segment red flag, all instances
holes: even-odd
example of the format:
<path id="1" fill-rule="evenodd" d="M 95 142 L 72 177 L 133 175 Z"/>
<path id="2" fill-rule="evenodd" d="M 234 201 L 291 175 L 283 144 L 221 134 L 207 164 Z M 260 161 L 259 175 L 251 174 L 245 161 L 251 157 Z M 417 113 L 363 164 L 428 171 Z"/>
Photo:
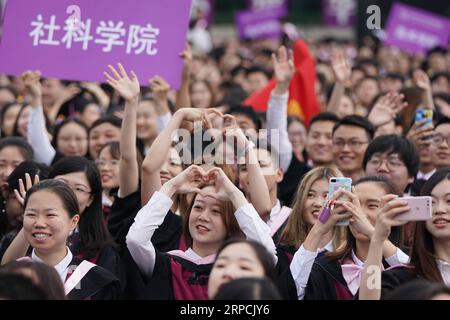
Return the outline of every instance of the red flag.
<path id="1" fill-rule="evenodd" d="M 316 97 L 315 89 L 316 75 L 315 62 L 314 58 L 311 54 L 307 45 L 303 40 L 297 40 L 294 44 L 293 50 L 294 56 L 295 72 L 290 84 L 288 110 L 288 115 L 295 115 L 302 119 L 307 123 L 316 114 L 320 112 L 320 107 Z M 254 93 L 244 100 L 243 104 L 251 106 L 256 112 L 265 112 L 267 108 L 269 97 L 276 84 L 273 78 L 264 88 L 259 91 Z"/>

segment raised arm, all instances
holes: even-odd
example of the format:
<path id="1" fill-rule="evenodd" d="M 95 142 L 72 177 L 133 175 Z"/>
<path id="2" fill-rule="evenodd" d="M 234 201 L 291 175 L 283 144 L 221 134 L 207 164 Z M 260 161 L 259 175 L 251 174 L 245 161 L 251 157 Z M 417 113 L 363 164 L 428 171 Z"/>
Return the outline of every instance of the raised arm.
<path id="1" fill-rule="evenodd" d="M 275 264 L 278 259 L 276 255 L 276 248 L 270 233 L 270 229 L 266 223 L 261 218 L 254 208 L 247 200 L 242 192 L 232 183 L 221 169 L 216 167 L 208 171 L 209 180 L 213 180 L 217 192 L 212 196 L 222 200 L 230 200 L 236 209 L 235 216 L 240 228 L 245 235 L 247 239 L 256 241 L 265 246 L 268 251 L 273 257 Z"/>
<path id="2" fill-rule="evenodd" d="M 125 100 L 125 110 L 122 124 L 120 140 L 120 151 L 121 155 L 120 159 L 119 176 L 119 197 L 125 197 L 139 189 L 139 172 L 137 160 L 136 137 L 136 115 L 139 98 L 140 88 L 138 78 L 132 70 L 129 77 L 121 64 L 119 62 L 118 67 L 120 75 L 112 65 L 108 66 L 113 76 L 109 75 L 106 71 L 104 74 L 108 82 Z"/>
<path id="3" fill-rule="evenodd" d="M 328 103 L 327 111 L 337 114 L 338 109 L 340 102 L 345 90 L 346 84 L 350 79 L 351 75 L 351 68 L 347 60 L 342 52 L 338 51 L 332 56 L 331 63 L 332 68 L 335 75 L 336 80 L 333 89 L 331 97 Z"/>
<path id="4" fill-rule="evenodd" d="M 184 61 L 183 69 L 182 74 L 182 79 L 180 88 L 176 94 L 176 101 L 175 103 L 176 109 L 187 107 L 191 107 L 191 103 L 190 99 L 189 88 L 190 77 L 192 57 L 192 51 L 190 45 L 186 43 L 186 49 L 179 55 Z"/>
<path id="5" fill-rule="evenodd" d="M 423 70 L 419 69 L 418 69 L 414 71 L 413 76 L 413 82 L 414 82 L 416 86 L 420 88 L 422 92 L 422 102 L 425 109 L 434 109 L 434 105 L 432 93 L 430 80 L 428 76 Z"/>
<path id="6" fill-rule="evenodd" d="M 142 169 L 141 198 L 142 203 L 146 203 L 152 194 L 161 188 L 161 184 L 159 174 L 160 169 L 166 159 L 172 143 L 172 137 L 180 127 L 183 121 L 193 122 L 205 120 L 206 114 L 215 113 L 222 115 L 217 109 L 211 109 L 203 110 L 191 108 L 182 108 L 175 113 L 165 128 L 157 137 L 153 143 L 143 162 Z"/>
<path id="7" fill-rule="evenodd" d="M 276 81 L 276 85 L 269 99 L 267 114 L 267 128 L 269 141 L 271 141 L 272 134 L 272 130 L 277 130 L 279 137 L 279 148 L 278 152 L 280 157 L 280 168 L 286 173 L 292 159 L 292 145 L 289 140 L 287 129 L 287 112 L 289 92 L 289 87 L 294 71 L 294 66 L 292 54 L 288 57 L 287 49 L 283 46 L 278 49 L 278 59 L 274 53 L 272 56 L 274 67 L 274 72 Z"/>
<path id="8" fill-rule="evenodd" d="M 54 158 L 56 152 L 49 140 L 46 127 L 41 95 L 42 95 L 42 90 L 40 81 L 41 73 L 38 71 L 27 71 L 22 76 L 24 84 L 31 98 L 31 108 L 28 127 L 27 138 L 28 141 L 33 148 L 35 161 L 47 164 L 45 165 L 50 165 Z"/>
<path id="9" fill-rule="evenodd" d="M 381 277 L 383 252 L 383 248 L 393 226 L 400 226 L 406 224 L 408 221 L 399 221 L 394 219 L 397 214 L 406 212 L 410 209 L 406 202 L 398 200 L 396 195 L 387 195 L 382 198 L 381 208 L 378 214 L 375 226 L 375 230 L 371 239 L 368 255 L 361 276 L 359 295 L 359 300 L 379 300 L 381 296 Z"/>
<path id="10" fill-rule="evenodd" d="M 157 129 L 158 133 L 162 132 L 165 126 L 167 125 L 171 118 L 171 114 L 168 103 L 168 95 L 170 88 L 170 86 L 162 77 L 156 76 L 151 78 L 149 82 L 151 90 L 154 94 L 155 104 L 157 116 Z"/>
<path id="11" fill-rule="evenodd" d="M 161 190 L 154 193 L 149 201 L 138 213 L 133 224 L 128 233 L 126 239 L 127 246 L 134 260 L 143 274 L 150 278 L 154 268 L 156 256 L 156 252 L 151 240 L 154 233 L 158 227 L 162 224 L 167 213 L 173 203 L 171 199 L 175 193 L 201 192 L 196 186 L 198 179 L 202 177 L 202 169 L 196 166 L 190 166 L 177 176 L 165 183 Z"/>
<path id="12" fill-rule="evenodd" d="M 245 166 L 248 173 L 248 181 L 249 185 L 248 190 L 251 201 L 254 207 L 264 221 L 267 220 L 272 209 L 272 205 L 270 198 L 269 190 L 259 163 L 256 149 L 252 146 L 250 141 L 246 137 L 242 130 L 238 126 L 233 116 L 229 115 L 225 115 L 226 120 L 231 120 L 231 126 L 226 126 L 225 131 L 226 142 L 237 140 L 237 150 L 245 156 Z M 238 157 L 242 155 L 238 153 Z"/>

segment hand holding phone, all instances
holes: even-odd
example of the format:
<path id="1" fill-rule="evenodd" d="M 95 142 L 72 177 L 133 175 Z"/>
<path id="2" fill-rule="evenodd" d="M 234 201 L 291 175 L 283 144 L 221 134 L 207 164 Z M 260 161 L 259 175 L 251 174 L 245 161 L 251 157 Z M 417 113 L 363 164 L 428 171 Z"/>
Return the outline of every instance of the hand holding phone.
<path id="1" fill-rule="evenodd" d="M 334 193 L 335 192 L 340 189 L 346 190 L 350 192 L 351 192 L 352 186 L 352 180 L 351 178 L 343 177 L 331 177 L 329 181 L 329 188 L 328 199 L 331 199 Z M 337 222 L 336 225 L 341 226 L 347 226 L 349 225 L 349 221 L 350 220 L 346 219 Z M 351 200 L 346 196 L 344 196 L 339 199 L 342 200 Z"/>
<path id="2" fill-rule="evenodd" d="M 417 109 L 415 115 L 415 123 L 416 123 L 424 119 L 428 120 L 421 126 L 432 124 L 433 118 L 433 110 L 431 109 Z"/>
<path id="3" fill-rule="evenodd" d="M 408 206 L 412 209 L 408 212 L 399 214 L 395 217 L 396 220 L 407 221 L 424 221 L 432 218 L 432 198 L 428 196 L 423 196 L 419 197 L 402 197 L 397 199 L 404 201 L 408 203 Z"/>

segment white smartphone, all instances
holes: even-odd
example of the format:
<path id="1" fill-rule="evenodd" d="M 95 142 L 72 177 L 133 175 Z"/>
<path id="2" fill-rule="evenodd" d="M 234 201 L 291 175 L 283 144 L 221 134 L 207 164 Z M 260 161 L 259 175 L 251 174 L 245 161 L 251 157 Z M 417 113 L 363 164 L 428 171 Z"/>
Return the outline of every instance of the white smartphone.
<path id="1" fill-rule="evenodd" d="M 408 202 L 408 204 L 411 209 L 409 212 L 403 213 L 396 216 L 395 219 L 399 220 L 408 221 L 424 221 L 432 218 L 432 198 L 429 196 L 421 196 L 417 197 L 402 197 L 397 200 L 402 200 Z"/>
<path id="2" fill-rule="evenodd" d="M 331 198 L 334 192 L 340 189 L 343 189 L 348 191 L 351 192 L 352 184 L 352 180 L 351 178 L 343 177 L 331 177 L 329 180 L 329 188 L 328 199 L 332 199 Z M 349 225 L 349 221 L 350 220 L 346 219 L 345 220 L 341 220 L 336 223 L 336 225 L 341 226 L 347 226 Z M 346 199 L 347 199 L 347 196 L 342 197 Z"/>

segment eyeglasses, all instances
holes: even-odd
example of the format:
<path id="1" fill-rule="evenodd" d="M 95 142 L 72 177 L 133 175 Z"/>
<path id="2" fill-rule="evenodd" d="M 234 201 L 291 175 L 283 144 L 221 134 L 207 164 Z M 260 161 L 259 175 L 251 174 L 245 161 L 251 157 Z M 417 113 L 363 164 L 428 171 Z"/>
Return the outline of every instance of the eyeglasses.
<path id="1" fill-rule="evenodd" d="M 386 165 L 389 170 L 395 170 L 406 165 L 399 160 L 397 159 L 389 159 L 377 158 L 373 158 L 367 162 L 368 165 L 374 167 L 379 168 L 382 163 L 386 161 Z"/>
<path id="2" fill-rule="evenodd" d="M 450 136 L 445 137 L 439 134 L 437 134 L 433 136 L 431 142 L 436 145 L 440 145 L 442 142 L 446 141 L 447 145 L 449 145 L 450 147 Z"/>
<path id="3" fill-rule="evenodd" d="M 111 160 L 107 160 L 97 159 L 99 160 L 95 160 L 95 164 L 99 167 L 103 167 L 107 165 L 112 166 L 118 166 L 120 164 L 120 160 L 113 159 Z"/>
<path id="4" fill-rule="evenodd" d="M 336 139 L 332 141 L 333 145 L 334 146 L 341 149 L 345 147 L 345 145 L 348 145 L 350 149 L 355 150 L 360 148 L 363 144 L 367 144 L 368 142 L 369 141 L 350 140 L 347 141 L 343 139 Z"/>

